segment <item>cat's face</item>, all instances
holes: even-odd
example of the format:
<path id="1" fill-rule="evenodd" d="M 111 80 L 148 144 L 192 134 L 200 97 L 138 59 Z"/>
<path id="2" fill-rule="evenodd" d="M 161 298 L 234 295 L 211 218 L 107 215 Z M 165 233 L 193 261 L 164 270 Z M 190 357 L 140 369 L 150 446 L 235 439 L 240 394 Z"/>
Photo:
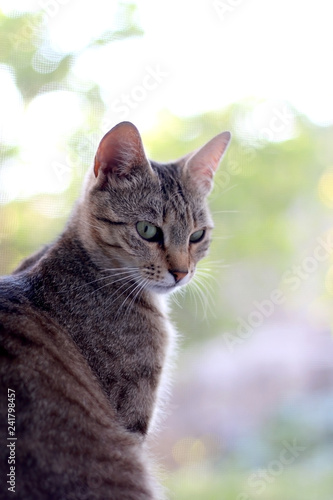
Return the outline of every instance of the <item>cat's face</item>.
<path id="1" fill-rule="evenodd" d="M 170 292 L 189 282 L 194 275 L 197 262 L 207 254 L 211 238 L 212 223 L 206 202 L 206 197 L 211 188 L 212 176 L 228 143 L 229 135 L 220 134 L 220 139 L 212 145 L 211 142 L 199 151 L 176 162 L 164 165 L 148 161 L 144 154 L 140 136 L 132 124 L 124 123 L 111 130 L 103 139 L 97 152 L 95 162 L 95 176 L 90 179 L 88 192 L 90 209 L 89 214 L 89 225 L 91 234 L 96 244 L 95 253 L 100 263 L 107 269 L 122 268 L 125 276 L 137 282 L 138 291 L 141 287 L 159 293 Z"/>

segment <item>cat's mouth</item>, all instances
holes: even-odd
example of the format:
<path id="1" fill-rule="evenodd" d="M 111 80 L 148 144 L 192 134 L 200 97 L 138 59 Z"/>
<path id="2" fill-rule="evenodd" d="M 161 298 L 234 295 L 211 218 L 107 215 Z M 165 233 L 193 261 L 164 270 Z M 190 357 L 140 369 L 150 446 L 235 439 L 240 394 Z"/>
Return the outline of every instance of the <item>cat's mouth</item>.
<path id="1" fill-rule="evenodd" d="M 190 281 L 193 276 L 193 270 L 185 273 L 179 271 L 166 273 L 163 277 L 159 277 L 146 276 L 144 275 L 145 286 L 149 291 L 160 294 L 166 294 L 180 289 Z"/>

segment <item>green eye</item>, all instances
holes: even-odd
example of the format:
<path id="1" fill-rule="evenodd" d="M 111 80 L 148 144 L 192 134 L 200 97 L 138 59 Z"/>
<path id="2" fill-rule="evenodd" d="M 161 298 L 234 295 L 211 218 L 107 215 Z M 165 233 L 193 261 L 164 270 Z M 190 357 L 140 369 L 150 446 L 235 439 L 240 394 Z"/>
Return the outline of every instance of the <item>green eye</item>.
<path id="1" fill-rule="evenodd" d="M 159 231 L 157 227 L 149 223 L 144 221 L 141 221 L 136 224 L 136 228 L 138 233 L 143 239 L 148 240 L 154 240 L 158 234 Z"/>
<path id="2" fill-rule="evenodd" d="M 205 230 L 202 229 L 195 232 L 190 236 L 190 242 L 192 243 L 196 243 L 202 240 L 205 234 Z"/>

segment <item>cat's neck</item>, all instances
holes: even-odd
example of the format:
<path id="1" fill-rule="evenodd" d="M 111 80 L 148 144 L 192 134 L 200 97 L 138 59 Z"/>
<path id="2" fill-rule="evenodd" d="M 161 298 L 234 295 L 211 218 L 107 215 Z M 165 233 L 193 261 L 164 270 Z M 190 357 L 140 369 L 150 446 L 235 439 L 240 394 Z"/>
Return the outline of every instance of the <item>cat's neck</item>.
<path id="1" fill-rule="evenodd" d="M 157 390 L 166 356 L 172 342 L 172 330 L 167 320 L 159 296 L 147 291 L 132 297 L 130 293 L 133 288 L 125 283 L 115 274 L 107 273 L 94 262 L 82 244 L 79 234 L 70 225 L 55 244 L 45 250 L 38 262 L 37 261 L 20 274 L 28 283 L 29 292 L 28 297 L 33 306 L 41 310 L 58 323 L 60 327 L 66 330 L 82 353 L 99 381 L 105 393 L 128 429 L 141 435 L 146 433 L 151 419 L 157 396 Z M 135 404 L 142 409 L 142 416 L 132 415 L 133 400 L 124 400 L 122 392 L 130 384 L 136 386 L 141 383 L 144 389 L 133 393 L 138 400 Z M 119 380 L 119 374 L 123 374 L 124 380 Z"/>
<path id="2" fill-rule="evenodd" d="M 79 231 L 70 226 L 64 232 L 55 243 L 37 255 L 37 262 L 33 262 L 27 270 L 27 277 L 31 282 L 38 298 L 39 307 L 53 312 L 56 316 L 60 305 L 67 304 L 67 310 L 62 310 L 59 316 L 59 322 L 65 319 L 67 326 L 74 314 L 92 317 L 97 317 L 101 312 L 107 323 L 110 314 L 114 317 L 115 311 L 119 311 L 119 318 L 124 313 L 128 317 L 136 312 L 135 306 L 139 302 L 151 308 L 159 308 L 160 301 L 158 296 L 146 290 L 142 290 L 140 295 L 132 294 L 133 290 L 131 278 L 127 279 L 117 259 L 110 261 L 110 266 L 106 268 L 100 265 L 91 255 L 80 238 Z M 75 330 L 76 319 L 71 327 Z"/>

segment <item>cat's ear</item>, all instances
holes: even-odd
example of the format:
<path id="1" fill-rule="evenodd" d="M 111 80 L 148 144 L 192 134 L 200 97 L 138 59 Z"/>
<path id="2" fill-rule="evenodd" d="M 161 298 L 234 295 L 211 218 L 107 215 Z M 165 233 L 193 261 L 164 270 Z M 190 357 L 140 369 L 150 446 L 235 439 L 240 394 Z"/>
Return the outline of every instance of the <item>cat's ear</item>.
<path id="1" fill-rule="evenodd" d="M 109 173 L 119 178 L 127 176 L 131 173 L 132 169 L 144 166 L 151 170 L 149 162 L 145 154 L 141 137 L 139 132 L 133 124 L 125 121 L 120 123 L 111 129 L 102 139 L 99 145 L 95 156 L 94 167 L 95 178 L 99 176 L 105 178 Z"/>
<path id="2" fill-rule="evenodd" d="M 207 196 L 212 189 L 213 181 L 213 177 L 225 153 L 231 138 L 230 132 L 223 132 L 212 139 L 197 151 L 185 157 L 185 164 L 184 168 L 190 182 L 194 184 L 197 191 L 199 191 L 203 196 Z"/>

